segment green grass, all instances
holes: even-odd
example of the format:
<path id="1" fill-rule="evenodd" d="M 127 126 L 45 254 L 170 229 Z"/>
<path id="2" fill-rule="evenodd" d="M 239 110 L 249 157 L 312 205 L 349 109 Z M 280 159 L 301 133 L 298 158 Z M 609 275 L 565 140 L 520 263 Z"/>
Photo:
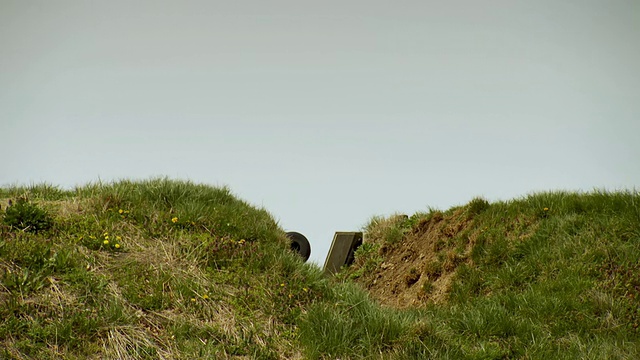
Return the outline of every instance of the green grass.
<path id="1" fill-rule="evenodd" d="M 7 320 L 0 325 L 1 358 L 55 358 L 60 354 L 70 358 L 85 358 L 99 353 L 101 357 L 124 358 L 193 358 L 205 356 L 216 358 L 243 356 L 269 358 L 290 357 L 301 352 L 296 345 L 295 324 L 303 314 L 301 308 L 313 300 L 315 292 L 324 292 L 327 285 L 319 270 L 304 264 L 290 251 L 284 233 L 265 210 L 252 207 L 232 195 L 229 190 L 164 179 L 139 182 L 122 181 L 110 184 L 93 184 L 65 192 L 50 186 L 2 188 L 0 203 L 5 210 L 9 199 L 23 197 L 52 215 L 54 224 L 50 230 L 33 233 L 5 225 L 0 228 L 0 317 Z"/>
<path id="2" fill-rule="evenodd" d="M 640 357 L 639 312 L 640 280 L 640 196 L 632 192 L 542 193 L 507 202 L 492 203 L 474 198 L 468 205 L 442 212 L 433 209 L 408 217 L 374 218 L 366 229 L 366 240 L 358 252 L 354 266 L 335 278 L 326 278 L 316 266 L 302 263 L 288 248 L 287 237 L 267 211 L 250 206 L 226 189 L 160 178 L 150 180 L 92 184 L 65 191 L 51 185 L 15 186 L 0 189 L 0 338 L 0 358 L 19 359 L 87 358 L 184 359 L 201 358 L 304 359 L 527 358 L 562 358 L 623 359 Z M 385 257 L 427 221 L 448 222 L 454 214 L 465 217 L 467 228 L 442 241 L 437 260 L 422 270 L 434 277 L 448 265 L 447 251 L 454 251 L 462 262 L 456 264 L 454 279 L 446 301 L 403 310 L 379 306 L 357 283 L 365 274 L 379 271 Z M 35 232 L 5 223 L 8 200 L 22 198 L 50 216 L 51 227 Z M 465 252 L 472 237 L 472 250 Z"/>
<path id="3" fill-rule="evenodd" d="M 425 221 L 435 216 L 441 217 L 438 221 L 451 221 L 452 216 L 468 216 L 472 222 L 448 241 L 467 245 L 472 237 L 476 240 L 466 262 L 457 267 L 452 287 L 446 302 L 437 304 L 426 302 L 417 312 L 425 325 L 416 338 L 409 340 L 399 352 L 410 358 L 419 356 L 465 358 L 560 358 L 627 359 L 640 357 L 640 336 L 638 328 L 640 317 L 640 196 L 631 192 L 597 192 L 582 194 L 558 192 L 531 195 L 522 199 L 491 204 L 474 201 L 464 207 L 449 210 L 441 216 L 434 211 L 420 215 Z M 395 247 L 385 236 L 366 239 L 377 246 Z M 355 264 L 367 264 L 366 259 L 356 259 Z M 348 271 L 358 274 L 357 266 Z"/>

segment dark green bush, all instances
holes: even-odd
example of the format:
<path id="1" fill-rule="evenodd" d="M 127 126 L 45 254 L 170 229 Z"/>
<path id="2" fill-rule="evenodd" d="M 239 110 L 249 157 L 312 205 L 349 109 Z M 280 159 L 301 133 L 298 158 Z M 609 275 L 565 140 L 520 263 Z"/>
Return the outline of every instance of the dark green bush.
<path id="1" fill-rule="evenodd" d="M 475 216 L 481 213 L 490 207 L 490 203 L 485 199 L 479 197 L 475 197 L 477 198 L 472 199 L 467 206 L 467 214 L 470 216 Z"/>
<path id="2" fill-rule="evenodd" d="M 53 220 L 46 210 L 40 208 L 36 205 L 31 203 L 25 198 L 18 198 L 16 202 L 7 207 L 3 221 L 7 225 L 14 229 L 36 233 L 50 229 L 53 224 Z"/>

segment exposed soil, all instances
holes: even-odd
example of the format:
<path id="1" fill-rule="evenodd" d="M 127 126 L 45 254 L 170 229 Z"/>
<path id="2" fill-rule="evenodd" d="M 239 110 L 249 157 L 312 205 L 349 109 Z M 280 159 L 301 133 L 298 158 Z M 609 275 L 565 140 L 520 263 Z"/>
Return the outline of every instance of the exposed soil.
<path id="1" fill-rule="evenodd" d="M 467 231 L 471 222 L 464 214 L 465 210 L 461 209 L 446 217 L 438 213 L 428 219 L 420 222 L 397 243 L 393 244 L 382 245 L 377 252 L 384 261 L 373 271 L 363 275 L 356 280 L 368 289 L 372 297 L 378 300 L 385 305 L 396 307 L 418 306 L 426 302 L 439 302 L 443 300 L 450 289 L 452 279 L 456 269 L 461 263 L 470 262 L 469 257 L 474 241 L 474 233 Z M 469 232 L 468 242 L 462 247 L 451 240 L 464 231 Z"/>
<path id="2" fill-rule="evenodd" d="M 409 230 L 400 241 L 390 244 L 382 244 L 378 250 L 378 261 L 373 271 L 360 271 L 361 275 L 355 280 L 370 292 L 371 296 L 384 305 L 400 308 L 420 306 L 429 303 L 439 303 L 445 301 L 455 279 L 456 271 L 463 263 L 473 267 L 472 252 L 480 236 L 490 237 L 485 233 L 488 229 L 475 221 L 473 216 L 468 213 L 467 208 L 462 207 L 446 214 L 436 212 L 429 217 L 419 222 Z M 529 237 L 536 227 L 532 223 L 531 219 L 520 217 L 510 221 L 503 236 L 513 243 Z M 352 275 L 363 267 L 368 259 L 356 259 L 356 261 L 349 271 Z"/>

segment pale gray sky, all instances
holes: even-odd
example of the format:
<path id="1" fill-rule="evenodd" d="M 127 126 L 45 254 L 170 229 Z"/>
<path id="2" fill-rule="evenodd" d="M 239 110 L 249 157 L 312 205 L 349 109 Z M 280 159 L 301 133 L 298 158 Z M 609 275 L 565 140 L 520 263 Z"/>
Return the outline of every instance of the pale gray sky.
<path id="1" fill-rule="evenodd" d="M 0 0 L 0 151 L 2 158 L 0 185 L 46 182 L 67 187 L 99 180 L 140 179 L 163 175 L 215 185 L 228 185 L 238 197 L 269 210 L 286 230 L 299 230 L 311 239 L 313 260 L 323 264 L 334 231 L 359 230 L 372 215 L 426 210 L 428 206 L 444 209 L 467 202 L 475 196 L 504 200 L 543 190 L 635 189 L 640 182 L 640 0 L 423 1 L 62 1 Z"/>

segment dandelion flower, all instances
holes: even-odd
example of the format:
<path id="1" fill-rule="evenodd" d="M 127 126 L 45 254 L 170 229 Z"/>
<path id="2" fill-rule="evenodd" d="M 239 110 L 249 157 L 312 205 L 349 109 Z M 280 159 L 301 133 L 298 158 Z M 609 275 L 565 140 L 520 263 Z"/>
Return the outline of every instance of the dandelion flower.
<path id="1" fill-rule="evenodd" d="M 122 246 L 120 244 L 116 243 L 115 246 L 116 249 L 118 249 Z"/>
<path id="2" fill-rule="evenodd" d="M 308 292 L 308 288 L 304 287 L 302 290 L 305 292 Z"/>
<path id="3" fill-rule="evenodd" d="M 283 283 L 281 283 L 280 286 L 283 287 L 286 285 Z"/>
<path id="4" fill-rule="evenodd" d="M 107 239 L 106 238 L 103 242 L 104 245 L 108 245 L 109 244 L 109 240 Z"/>
<path id="5" fill-rule="evenodd" d="M 174 223 L 177 223 L 178 222 L 178 218 L 176 217 L 174 217 L 170 220 Z"/>
<path id="6" fill-rule="evenodd" d="M 547 207 L 546 207 L 542 210 L 547 211 L 550 209 Z"/>
<path id="7" fill-rule="evenodd" d="M 203 300 L 204 298 L 205 300 L 209 298 L 210 297 L 206 294 L 204 294 L 203 296 Z"/>
<path id="8" fill-rule="evenodd" d="M 123 214 L 124 212 L 124 210 L 123 209 L 119 209 L 118 213 L 119 211 L 119 214 Z"/>
<path id="9" fill-rule="evenodd" d="M 196 302 L 196 299 L 195 298 L 191 298 L 191 302 Z"/>

